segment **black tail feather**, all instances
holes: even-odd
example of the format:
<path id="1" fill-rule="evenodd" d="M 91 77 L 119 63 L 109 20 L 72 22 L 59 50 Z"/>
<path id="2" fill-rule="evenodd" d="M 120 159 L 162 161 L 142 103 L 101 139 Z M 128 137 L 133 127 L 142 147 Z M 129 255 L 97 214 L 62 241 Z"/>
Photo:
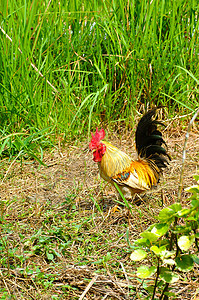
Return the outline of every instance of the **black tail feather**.
<path id="1" fill-rule="evenodd" d="M 171 158 L 167 152 L 167 146 L 162 136 L 162 133 L 157 129 L 158 125 L 166 126 L 163 123 L 158 120 L 157 121 L 156 112 L 158 108 L 154 108 L 149 111 L 145 114 L 143 116 L 140 120 L 137 127 L 136 132 L 136 139 L 135 137 L 136 145 L 136 149 L 139 156 L 139 157 L 148 159 L 153 161 L 160 171 L 161 172 L 163 168 L 166 168 L 169 163 L 169 160 L 171 160 Z"/>

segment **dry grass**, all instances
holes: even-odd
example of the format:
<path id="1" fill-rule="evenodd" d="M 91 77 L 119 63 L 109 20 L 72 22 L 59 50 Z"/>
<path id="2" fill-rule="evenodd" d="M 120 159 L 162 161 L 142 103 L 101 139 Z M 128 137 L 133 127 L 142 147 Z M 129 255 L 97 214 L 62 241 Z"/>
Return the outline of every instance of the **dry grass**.
<path id="1" fill-rule="evenodd" d="M 116 195 L 114 190 L 99 179 L 97 167 L 87 149 L 87 143 L 83 143 L 78 147 L 68 146 L 63 150 L 54 150 L 50 153 L 46 152 L 44 160 L 48 167 L 39 166 L 34 162 L 26 162 L 22 166 L 16 161 L 8 171 L 9 165 L 5 160 L 1 164 L 1 241 L 1 250 L 4 256 L 0 272 L 0 293 L 1 299 L 7 299 L 2 295 L 10 295 L 10 299 L 134 299 L 135 292 L 142 288 L 135 275 L 136 266 L 129 258 L 131 251 L 129 245 L 152 223 L 163 205 L 167 206 L 176 201 L 185 132 L 175 125 L 171 131 L 169 126 L 165 133 L 170 153 L 173 159 L 158 188 L 143 197 L 143 204 L 133 207 L 133 217 L 123 206 L 114 211 Z M 184 183 L 184 187 L 194 184 L 192 176 L 198 171 L 199 149 L 199 138 L 197 128 L 194 128 L 188 141 Z M 178 299 L 198 299 L 197 289 L 199 288 L 198 275 L 198 269 L 195 268 L 194 272 L 180 274 L 181 280 L 172 287 Z M 125 138 L 118 140 L 115 135 L 112 138 L 115 144 L 119 144 L 126 152 L 134 154 L 129 135 L 125 133 Z M 187 204 L 187 193 L 183 191 L 182 198 L 183 205 Z M 54 253 L 54 258 L 47 255 Z M 95 205 L 92 199 L 98 203 Z"/>

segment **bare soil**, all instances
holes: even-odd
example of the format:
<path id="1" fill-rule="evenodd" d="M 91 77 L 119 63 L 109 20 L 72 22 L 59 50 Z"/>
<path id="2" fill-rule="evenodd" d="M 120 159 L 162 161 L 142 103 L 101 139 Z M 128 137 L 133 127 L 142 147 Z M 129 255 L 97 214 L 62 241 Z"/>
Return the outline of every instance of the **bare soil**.
<path id="1" fill-rule="evenodd" d="M 49 167 L 39 166 L 37 162 L 26 161 L 21 165 L 16 161 L 11 164 L 5 161 L 2 162 L 0 192 L 1 190 L 1 216 L 5 216 L 4 222 L 16 224 L 15 229 L 8 233 L 2 232 L 2 237 L 6 237 L 10 245 L 20 243 L 21 254 L 25 256 L 25 247 L 23 243 L 27 244 L 27 240 L 33 236 L 37 230 L 46 224 L 46 228 L 50 229 L 50 224 L 57 224 L 65 226 L 65 222 L 69 224 L 77 223 L 84 218 L 91 217 L 90 225 L 81 228 L 86 239 L 96 234 L 101 237 L 101 242 L 95 246 L 96 250 L 87 255 L 82 256 L 88 262 L 83 264 L 78 263 L 78 250 L 81 245 L 76 242 L 68 247 L 68 255 L 57 258 L 56 263 L 49 262 L 41 255 L 29 255 L 26 259 L 26 265 L 30 266 L 33 262 L 46 274 L 53 273 L 56 277 L 49 289 L 44 290 L 43 285 L 34 282 L 34 274 L 24 276 L 19 267 L 7 269 L 2 267 L 0 273 L 0 297 L 5 290 L 14 299 L 133 299 L 128 297 L 129 286 L 133 286 L 138 290 L 141 282 L 137 280 L 135 270 L 137 265 L 133 264 L 129 258 L 131 252 L 126 237 L 127 228 L 129 233 L 129 242 L 133 243 L 140 233 L 156 220 L 156 216 L 161 209 L 175 202 L 177 198 L 182 159 L 182 152 L 186 132 L 176 126 L 172 131 L 171 126 L 166 129 L 164 134 L 172 160 L 169 167 L 165 172 L 158 187 L 149 193 L 141 197 L 141 205 L 133 208 L 134 215 L 130 215 L 127 209 L 121 206 L 115 208 L 117 197 L 113 188 L 105 183 L 99 178 L 97 166 L 92 159 L 92 155 L 88 149 L 88 142 L 82 143 L 77 146 L 68 145 L 63 149 L 55 149 L 47 151 L 44 156 L 44 162 Z M 194 184 L 193 175 L 197 173 L 199 168 L 199 138 L 198 129 L 194 127 L 187 144 L 182 197 L 181 202 L 184 207 L 188 204 L 188 193 L 183 189 Z M 172 287 L 178 299 L 199 299 L 199 283 L 198 279 L 199 269 L 195 268 L 193 273 L 182 273 L 180 281 Z M 111 142 L 135 157 L 133 133 L 126 133 L 123 137 L 118 139 L 117 135 L 111 136 Z M 104 258 L 109 252 L 113 260 L 103 262 L 100 266 L 91 262 Z M 77 214 L 71 220 L 70 215 L 75 205 Z M 58 223 L 57 219 L 59 215 L 65 217 Z M 73 288 L 66 288 L 67 292 L 64 292 L 63 286 L 69 286 Z M 99 204 L 102 210 L 98 210 L 95 201 Z M 108 248 L 103 245 L 109 241 Z M 121 257 L 117 256 L 121 251 Z"/>

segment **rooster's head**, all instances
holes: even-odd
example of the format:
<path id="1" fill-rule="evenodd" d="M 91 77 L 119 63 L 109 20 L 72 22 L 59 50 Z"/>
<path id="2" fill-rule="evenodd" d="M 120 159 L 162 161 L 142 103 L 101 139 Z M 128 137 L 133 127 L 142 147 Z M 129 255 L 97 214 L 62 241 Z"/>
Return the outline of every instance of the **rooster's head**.
<path id="1" fill-rule="evenodd" d="M 99 132 L 98 129 L 97 127 L 95 135 L 92 133 L 91 132 L 92 138 L 90 144 L 89 142 L 89 147 L 93 152 L 93 160 L 96 162 L 100 162 L 102 159 L 103 155 L 104 155 L 106 150 L 106 146 L 101 142 L 100 141 L 105 137 L 105 133 L 104 129 L 101 129 Z"/>

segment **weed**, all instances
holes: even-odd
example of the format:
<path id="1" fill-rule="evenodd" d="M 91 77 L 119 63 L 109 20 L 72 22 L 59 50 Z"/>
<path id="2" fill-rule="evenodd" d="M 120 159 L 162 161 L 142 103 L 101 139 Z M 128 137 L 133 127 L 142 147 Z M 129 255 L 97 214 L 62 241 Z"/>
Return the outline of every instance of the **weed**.
<path id="1" fill-rule="evenodd" d="M 173 204 L 161 210 L 158 217 L 159 223 L 152 224 L 148 229 L 140 234 L 141 238 L 135 242 L 136 250 L 131 255 L 131 259 L 134 261 L 140 261 L 147 258 L 151 262 L 151 266 L 143 265 L 137 268 L 137 276 L 142 279 L 147 279 L 155 276 L 154 283 L 150 282 L 145 288 L 149 293 L 145 298 L 142 294 L 143 299 L 155 299 L 157 293 L 161 295 L 158 299 L 175 299 L 175 295 L 169 285 L 177 282 L 180 278 L 180 273 L 176 271 L 188 272 L 194 269 L 194 263 L 199 264 L 199 259 L 196 253 L 198 253 L 199 249 L 198 240 L 199 236 L 198 232 L 199 226 L 199 216 L 198 212 L 199 204 L 199 184 L 186 189 L 193 194 L 190 198 L 191 203 L 189 207 L 183 208 L 180 203 Z M 193 177 L 199 182 L 199 175 Z"/>

